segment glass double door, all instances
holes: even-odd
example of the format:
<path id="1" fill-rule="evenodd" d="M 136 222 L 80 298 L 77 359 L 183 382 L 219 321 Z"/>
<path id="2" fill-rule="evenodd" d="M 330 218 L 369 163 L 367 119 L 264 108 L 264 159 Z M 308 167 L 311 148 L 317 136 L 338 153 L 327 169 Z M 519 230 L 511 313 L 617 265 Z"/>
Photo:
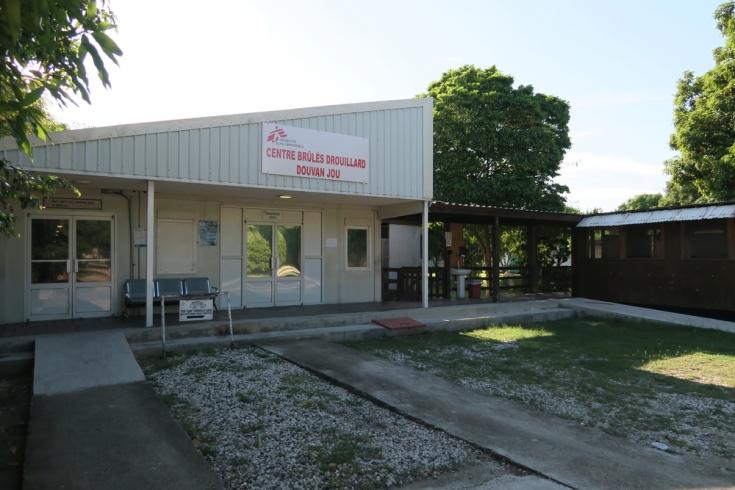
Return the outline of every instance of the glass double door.
<path id="1" fill-rule="evenodd" d="M 302 226 L 297 224 L 248 223 L 246 230 L 245 293 L 245 306 L 295 305 L 301 303 L 302 279 Z"/>
<path id="2" fill-rule="evenodd" d="M 30 230 L 30 261 L 29 265 L 30 289 L 30 320 L 105 316 L 110 315 L 112 310 L 113 271 L 112 266 L 112 218 L 57 216 L 53 217 L 31 217 Z"/>

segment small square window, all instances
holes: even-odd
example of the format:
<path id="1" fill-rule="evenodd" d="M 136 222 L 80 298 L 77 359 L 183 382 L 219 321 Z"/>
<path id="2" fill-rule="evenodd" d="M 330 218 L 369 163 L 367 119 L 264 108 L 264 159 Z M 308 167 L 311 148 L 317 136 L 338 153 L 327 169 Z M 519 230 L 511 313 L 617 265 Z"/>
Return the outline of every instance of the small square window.
<path id="1" fill-rule="evenodd" d="M 662 236 L 661 227 L 642 226 L 632 226 L 626 229 L 626 249 L 628 258 L 663 258 Z"/>
<path id="2" fill-rule="evenodd" d="M 606 228 L 604 229 L 594 229 L 589 232 L 589 243 L 590 247 L 588 251 L 589 258 L 594 259 L 615 259 L 620 257 L 619 231 L 615 228 Z"/>
<path id="3" fill-rule="evenodd" d="M 726 228 L 726 224 L 724 220 L 707 220 L 709 221 L 694 222 L 686 224 L 686 236 L 688 243 L 688 258 L 700 258 L 704 259 L 721 258 L 727 258 L 727 248 L 728 246 Z"/>
<path id="4" fill-rule="evenodd" d="M 369 229 L 365 227 L 348 227 L 346 230 L 346 265 L 347 269 L 369 269 Z"/>

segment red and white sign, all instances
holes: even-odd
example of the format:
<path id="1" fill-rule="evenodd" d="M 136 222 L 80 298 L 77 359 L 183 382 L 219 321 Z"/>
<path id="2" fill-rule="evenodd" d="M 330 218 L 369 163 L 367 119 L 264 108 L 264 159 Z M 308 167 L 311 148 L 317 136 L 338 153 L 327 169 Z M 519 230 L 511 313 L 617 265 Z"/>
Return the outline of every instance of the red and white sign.
<path id="1" fill-rule="evenodd" d="M 367 183 L 369 174 L 369 141 L 365 138 L 269 123 L 263 123 L 262 142 L 262 169 L 263 173 L 332 180 Z"/>

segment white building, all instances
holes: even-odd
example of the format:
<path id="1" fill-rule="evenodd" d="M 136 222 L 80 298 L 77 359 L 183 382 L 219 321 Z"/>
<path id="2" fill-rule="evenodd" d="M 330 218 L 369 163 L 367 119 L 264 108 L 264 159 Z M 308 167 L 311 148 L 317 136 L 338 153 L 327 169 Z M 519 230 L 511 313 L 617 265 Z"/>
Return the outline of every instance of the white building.
<path id="1" fill-rule="evenodd" d="M 33 164 L 17 150 L 11 138 L 0 141 L 0 155 L 22 168 L 59 175 L 71 180 L 82 192 L 80 200 L 62 192 L 47 202 L 46 210 L 18 212 L 18 238 L 0 238 L 0 323 L 69 318 L 118 315 L 123 309 L 122 287 L 127 279 L 148 279 L 149 296 L 145 323 L 152 324 L 152 278 L 208 277 L 213 285 L 230 292 L 233 307 L 381 301 L 381 219 L 423 211 L 427 221 L 426 206 L 432 197 L 432 100 L 412 99 L 105 127 L 52 133 L 50 143 L 35 142 Z"/>

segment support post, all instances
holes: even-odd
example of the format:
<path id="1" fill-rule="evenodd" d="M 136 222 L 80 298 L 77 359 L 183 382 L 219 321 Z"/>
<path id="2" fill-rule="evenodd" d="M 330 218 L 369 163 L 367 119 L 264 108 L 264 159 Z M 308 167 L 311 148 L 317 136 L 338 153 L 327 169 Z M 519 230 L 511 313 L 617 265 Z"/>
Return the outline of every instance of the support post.
<path id="1" fill-rule="evenodd" d="M 226 294 L 228 314 L 229 329 L 230 339 L 230 347 L 234 349 L 234 336 L 232 318 L 231 311 L 231 307 L 230 294 L 228 290 L 225 294 Z"/>
<path id="2" fill-rule="evenodd" d="M 527 248 L 528 268 L 529 288 L 530 292 L 534 294 L 538 292 L 538 283 L 539 275 L 537 255 L 536 224 L 530 224 L 527 229 Z"/>
<path id="3" fill-rule="evenodd" d="M 446 246 L 446 233 L 452 233 L 451 224 L 445 221 L 444 226 L 445 235 L 444 240 L 445 245 L 444 248 L 444 254 L 445 258 L 443 275 L 444 273 L 444 288 L 443 295 L 445 299 L 451 299 L 451 270 L 452 242 L 450 239 L 449 247 Z"/>
<path id="4" fill-rule="evenodd" d="M 499 268 L 500 252 L 500 225 L 499 218 L 496 214 L 494 217 L 492 238 L 493 242 L 492 249 L 492 298 L 494 303 L 498 303 L 499 294 L 500 280 L 499 276 L 500 272 Z"/>
<path id="5" fill-rule="evenodd" d="M 162 355 L 164 359 L 166 356 L 166 333 L 165 310 L 165 295 L 162 295 L 160 299 L 161 299 L 161 312 L 162 310 L 161 319 L 161 328 L 162 350 Z"/>
<path id="6" fill-rule="evenodd" d="M 571 294 L 573 298 L 584 294 L 581 291 L 581 272 L 580 268 L 582 263 L 587 260 L 587 251 L 590 245 L 587 242 L 587 233 L 585 229 L 579 230 L 572 226 L 570 231 L 571 237 L 571 276 L 572 280 L 571 287 Z"/>
<path id="7" fill-rule="evenodd" d="M 429 250 L 428 243 L 429 238 L 428 227 L 429 223 L 428 208 L 428 201 L 424 201 L 423 205 L 422 218 L 422 269 L 421 267 L 422 275 L 421 289 L 422 293 L 422 300 L 423 308 L 429 308 L 429 281 L 428 250 Z"/>
<path id="8" fill-rule="evenodd" d="M 146 233 L 146 318 L 145 323 L 146 327 L 153 327 L 154 287 L 153 279 L 154 271 L 154 255 L 155 251 L 154 236 L 154 194 L 155 190 L 153 181 L 147 180 L 147 210 Z"/>

